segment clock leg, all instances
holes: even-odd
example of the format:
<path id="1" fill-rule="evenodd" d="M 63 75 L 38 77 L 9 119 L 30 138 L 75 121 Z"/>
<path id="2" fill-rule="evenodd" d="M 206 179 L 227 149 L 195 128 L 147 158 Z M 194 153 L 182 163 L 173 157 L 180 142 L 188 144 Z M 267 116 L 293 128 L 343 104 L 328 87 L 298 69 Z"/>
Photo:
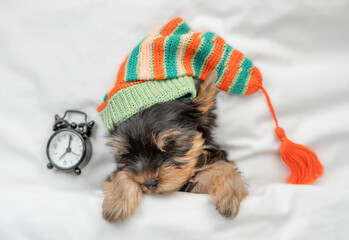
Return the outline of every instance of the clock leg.
<path id="1" fill-rule="evenodd" d="M 54 166 L 50 163 L 48 163 L 47 166 L 48 169 L 52 169 L 53 167 Z"/>
<path id="2" fill-rule="evenodd" d="M 80 175 L 81 174 L 81 170 L 79 168 L 75 168 L 74 172 L 75 172 L 76 175 Z"/>

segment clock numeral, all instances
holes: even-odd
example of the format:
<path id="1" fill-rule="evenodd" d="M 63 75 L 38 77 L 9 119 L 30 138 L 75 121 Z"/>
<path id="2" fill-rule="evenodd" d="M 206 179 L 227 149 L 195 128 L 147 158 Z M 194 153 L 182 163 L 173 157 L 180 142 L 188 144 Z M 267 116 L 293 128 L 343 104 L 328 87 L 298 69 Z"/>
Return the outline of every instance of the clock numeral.
<path id="1" fill-rule="evenodd" d="M 59 152 L 55 152 L 54 155 L 57 155 L 58 153 Z"/>
<path id="2" fill-rule="evenodd" d="M 56 149 L 57 148 L 57 144 L 54 144 L 54 148 Z"/>
<path id="3" fill-rule="evenodd" d="M 72 160 L 71 163 L 72 164 L 73 164 Z"/>
<path id="4" fill-rule="evenodd" d="M 68 163 L 65 161 L 62 163 L 65 165 Z"/>

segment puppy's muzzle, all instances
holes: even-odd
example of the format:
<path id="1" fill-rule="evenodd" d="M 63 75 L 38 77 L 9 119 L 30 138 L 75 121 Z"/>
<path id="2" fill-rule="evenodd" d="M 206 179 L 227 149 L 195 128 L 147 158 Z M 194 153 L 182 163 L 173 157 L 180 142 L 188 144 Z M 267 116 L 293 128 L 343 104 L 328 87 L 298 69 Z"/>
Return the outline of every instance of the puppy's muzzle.
<path id="1" fill-rule="evenodd" d="M 146 180 L 144 184 L 149 190 L 154 190 L 156 189 L 158 184 L 158 180 L 154 179 L 149 179 L 151 180 Z"/>

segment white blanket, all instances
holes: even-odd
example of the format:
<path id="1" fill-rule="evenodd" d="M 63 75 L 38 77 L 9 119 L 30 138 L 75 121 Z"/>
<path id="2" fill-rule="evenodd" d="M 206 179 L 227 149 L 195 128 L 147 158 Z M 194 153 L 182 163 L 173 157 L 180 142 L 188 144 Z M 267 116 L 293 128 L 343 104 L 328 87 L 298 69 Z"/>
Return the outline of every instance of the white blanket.
<path id="1" fill-rule="evenodd" d="M 239 1 L 175 1 L 155 0 L 149 1 L 73 0 L 46 1 L 2 0 L 0 4 L 0 226 L 0 240 L 40 239 L 177 239 L 283 239 L 349 239 L 349 31 L 349 1 L 317 1 L 261 1 L 257 0 Z M 106 132 L 96 110 L 123 60 L 132 48 L 148 33 L 175 17 L 182 17 L 194 31 L 215 31 L 230 44 L 248 56 L 263 73 L 265 87 L 269 93 L 282 126 L 291 140 L 304 144 L 317 153 L 325 168 L 325 174 L 313 185 L 290 185 L 285 183 L 290 172 L 279 156 L 279 143 L 274 133 L 274 123 L 263 95 L 260 91 L 250 96 L 239 96 L 223 93 L 218 96 L 218 127 L 216 133 L 217 140 L 229 154 L 229 158 L 237 163 L 250 186 L 249 195 L 242 204 L 239 215 L 233 220 L 223 219 L 209 203 L 209 195 L 177 193 L 166 196 L 145 196 L 135 214 L 122 224 L 109 224 L 101 218 L 103 180 L 116 168 L 110 149 L 106 145 Z M 46 143 L 51 134 L 55 114 L 62 114 L 69 108 L 85 111 L 97 123 L 92 137 L 93 151 L 92 159 L 79 176 L 46 169 Z"/>

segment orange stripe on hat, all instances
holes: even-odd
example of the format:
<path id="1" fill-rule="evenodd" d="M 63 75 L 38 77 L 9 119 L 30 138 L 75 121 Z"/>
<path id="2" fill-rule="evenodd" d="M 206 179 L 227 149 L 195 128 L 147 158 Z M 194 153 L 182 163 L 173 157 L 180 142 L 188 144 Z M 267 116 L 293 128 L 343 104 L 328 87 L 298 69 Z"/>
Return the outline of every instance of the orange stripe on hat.
<path id="1" fill-rule="evenodd" d="M 160 38 L 156 38 L 153 43 L 153 63 L 154 79 L 159 80 L 164 79 L 165 77 L 164 73 L 163 60 L 164 52 L 163 45 L 165 38 L 166 37 L 158 37 Z"/>
<path id="2" fill-rule="evenodd" d="M 214 50 L 213 52 L 207 61 L 199 79 L 206 79 L 209 73 L 213 70 L 214 70 L 222 56 L 223 51 L 225 42 L 221 37 L 217 36 L 217 38 L 213 41 L 215 44 Z"/>
<path id="3" fill-rule="evenodd" d="M 181 18 L 176 18 L 172 20 L 166 24 L 160 33 L 163 36 L 167 36 L 171 35 L 173 31 L 178 25 L 180 23 L 183 21 Z"/>
<path id="4" fill-rule="evenodd" d="M 259 90 L 261 88 L 262 84 L 262 77 L 260 72 L 258 68 L 257 67 L 253 67 L 251 70 L 251 75 L 249 81 L 248 87 L 246 92 L 245 95 L 252 94 Z"/>
<path id="5" fill-rule="evenodd" d="M 235 49 L 234 49 L 232 54 L 231 55 L 227 65 L 228 68 L 225 73 L 221 82 L 217 87 L 221 89 L 222 90 L 227 91 L 232 82 L 233 81 L 236 74 L 239 70 L 240 63 L 243 58 L 243 54 L 239 51 Z"/>
<path id="6" fill-rule="evenodd" d="M 192 76 L 194 73 L 191 64 L 193 57 L 201 41 L 200 34 L 202 33 L 194 33 L 187 47 L 187 49 L 184 55 L 183 60 L 183 65 L 187 74 L 187 75 Z"/>

